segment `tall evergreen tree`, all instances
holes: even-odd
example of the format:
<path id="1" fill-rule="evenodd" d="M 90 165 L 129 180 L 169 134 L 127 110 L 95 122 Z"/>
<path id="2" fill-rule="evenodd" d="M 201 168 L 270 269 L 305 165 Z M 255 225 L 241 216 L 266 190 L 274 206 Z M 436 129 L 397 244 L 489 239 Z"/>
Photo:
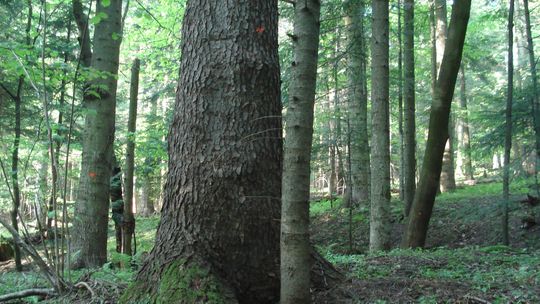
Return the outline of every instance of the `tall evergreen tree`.
<path id="1" fill-rule="evenodd" d="M 390 166 L 389 125 L 389 0 L 373 0 L 372 5 L 373 18 L 372 27 L 372 70 L 372 84 L 371 88 L 372 104 L 372 134 L 371 157 L 371 209 L 370 232 L 370 251 L 390 249 Z"/>
<path id="2" fill-rule="evenodd" d="M 180 78 L 172 123 L 168 139 L 169 165 L 162 210 L 154 248 L 140 270 L 135 282 L 121 300 L 127 304 L 149 299 L 153 302 L 175 303 L 188 300 L 175 283 L 188 280 L 190 274 L 199 271 L 226 297 L 234 298 L 243 303 L 275 303 L 279 296 L 279 230 L 282 156 L 279 63 L 277 48 L 277 32 L 278 20 L 277 1 L 247 1 L 193 0 L 187 2 L 182 31 Z"/>
<path id="3" fill-rule="evenodd" d="M 315 98 L 317 71 L 320 18 L 320 4 L 318 0 L 309 0 L 296 3 L 295 8 L 293 41 L 294 51 L 294 61 L 291 67 L 292 78 L 289 89 L 289 103 L 285 120 L 285 136 L 282 190 L 281 231 L 281 290 L 280 303 L 288 304 L 303 303 L 311 303 L 310 282 L 310 273 L 312 264 L 309 225 L 310 171 L 310 167 L 313 127 L 313 111 Z"/>
<path id="4" fill-rule="evenodd" d="M 93 53 L 91 57 L 90 71 L 93 75 L 85 90 L 83 99 L 86 114 L 83 137 L 82 163 L 73 227 L 72 252 L 74 256 L 72 267 L 76 268 L 85 267 L 100 266 L 106 262 L 107 256 L 107 239 L 110 183 L 115 127 L 116 95 L 120 45 L 122 36 L 121 30 L 122 0 L 97 0 L 96 9 L 97 23 L 94 30 L 93 45 Z M 87 41 L 88 28 L 83 25 L 80 41 Z M 87 46 L 83 42 L 82 49 L 84 54 L 87 50 Z M 80 59 L 87 60 L 87 56 Z"/>
<path id="5" fill-rule="evenodd" d="M 414 0 L 405 0 L 404 3 L 404 112 L 403 155 L 403 170 L 404 188 L 405 216 L 408 216 L 414 197 L 416 185 L 416 130 L 415 113 L 416 109 L 415 94 L 415 79 L 414 36 Z"/>
<path id="6" fill-rule="evenodd" d="M 366 76 L 365 71 L 367 63 L 367 58 L 365 53 L 364 20 L 365 5 L 363 0 L 349 0 L 344 2 L 345 14 L 345 26 L 347 31 L 348 79 L 348 105 L 347 112 L 350 119 L 351 150 L 349 151 L 351 158 L 351 171 L 352 179 L 351 184 L 352 198 L 353 202 L 366 202 L 369 198 L 369 151 L 367 121 L 367 93 L 365 89 Z"/>

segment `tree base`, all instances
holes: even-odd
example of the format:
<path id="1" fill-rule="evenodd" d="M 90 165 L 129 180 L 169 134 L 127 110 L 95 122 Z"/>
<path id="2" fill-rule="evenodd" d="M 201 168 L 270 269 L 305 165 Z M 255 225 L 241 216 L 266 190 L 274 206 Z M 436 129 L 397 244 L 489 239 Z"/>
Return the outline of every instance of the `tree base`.
<path id="1" fill-rule="evenodd" d="M 177 303 L 181 304 L 200 303 L 225 304 L 237 304 L 238 302 L 231 289 L 227 286 L 214 274 L 209 267 L 200 262 L 189 261 L 185 259 L 178 259 L 167 266 L 157 284 L 151 287 L 151 284 L 137 281 L 129 286 L 119 301 L 119 303 L 154 303 L 158 304 L 163 303 Z"/>

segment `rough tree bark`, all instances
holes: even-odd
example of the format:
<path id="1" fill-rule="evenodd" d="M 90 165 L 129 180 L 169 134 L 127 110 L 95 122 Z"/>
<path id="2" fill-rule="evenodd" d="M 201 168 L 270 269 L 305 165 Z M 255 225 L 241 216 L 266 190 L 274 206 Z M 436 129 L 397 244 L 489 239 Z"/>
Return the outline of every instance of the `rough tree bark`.
<path id="1" fill-rule="evenodd" d="M 404 0 L 404 80 L 404 111 L 403 158 L 404 200 L 405 206 L 404 215 L 408 216 L 414 197 L 416 186 L 416 148 L 415 97 L 415 74 L 414 67 L 415 63 L 414 52 L 414 0 Z"/>
<path id="2" fill-rule="evenodd" d="M 72 252 L 74 256 L 72 268 L 100 266 L 106 262 L 107 253 L 106 249 L 109 202 L 109 191 L 111 171 L 111 162 L 113 150 L 117 79 L 119 60 L 119 49 L 121 41 L 121 0 L 112 0 L 108 1 L 98 0 L 96 4 L 96 15 L 107 16 L 101 19 L 95 26 L 93 42 L 94 46 L 91 63 L 92 73 L 99 73 L 101 77 L 93 78 L 84 93 L 83 101 L 86 112 L 83 140 L 82 163 L 73 227 Z"/>
<path id="3" fill-rule="evenodd" d="M 137 106 L 139 82 L 140 59 L 134 59 L 131 71 L 130 94 L 129 114 L 128 121 L 128 140 L 126 150 L 126 165 L 124 185 L 125 192 L 123 224 L 122 252 L 128 255 L 132 255 L 132 238 L 135 228 L 135 220 L 133 214 L 134 173 L 135 134 L 136 130 Z"/>
<path id="4" fill-rule="evenodd" d="M 372 27 L 372 93 L 372 126 L 371 165 L 371 208 L 370 231 L 370 251 L 385 250 L 390 248 L 390 162 L 389 139 L 389 0 L 373 0 L 372 5 L 373 16 Z"/>
<path id="5" fill-rule="evenodd" d="M 279 64 L 277 49 L 277 1 L 258 0 L 227 2 L 216 0 L 188 0 L 182 30 L 182 50 L 180 76 L 173 120 L 169 135 L 169 168 L 164 193 L 161 222 L 158 228 L 155 246 L 143 265 L 134 283 L 120 301 L 125 303 L 144 302 L 192 303 L 210 296 L 223 297 L 225 302 L 262 303 L 273 303 L 279 298 L 279 229 L 281 186 L 281 118 Z M 199 289 L 193 291 L 192 284 L 198 284 Z"/>
<path id="6" fill-rule="evenodd" d="M 471 0 L 456 0 L 453 5 L 451 21 L 445 52 L 435 90 L 435 97 L 432 103 L 429 126 L 429 131 L 419 184 L 415 195 L 402 245 L 406 247 L 423 247 L 425 243 L 429 222 L 431 216 L 435 198 L 439 185 L 439 181 L 445 144 L 448 138 L 448 125 L 454 89 L 462 56 L 464 41 L 470 13 Z"/>
<path id="7" fill-rule="evenodd" d="M 507 66 L 508 72 L 507 95 L 505 117 L 505 141 L 504 152 L 503 175 L 503 192 L 502 225 L 502 243 L 505 245 L 509 245 L 508 219 L 509 209 L 508 207 L 509 203 L 510 169 L 510 156 L 512 145 L 512 113 L 513 91 L 514 70 L 513 57 L 513 39 L 514 17 L 514 0 L 509 0 L 508 25 L 507 29 L 508 39 L 508 51 Z"/>
<path id="8" fill-rule="evenodd" d="M 281 290 L 280 303 L 288 304 L 303 303 L 311 303 L 310 282 L 310 273 L 312 262 L 310 251 L 309 214 L 310 180 L 310 167 L 313 127 L 313 113 L 315 98 L 317 71 L 320 18 L 320 4 L 318 0 L 308 0 L 304 2 L 297 2 L 295 6 L 293 43 L 294 51 L 294 60 L 291 65 L 291 71 L 292 75 L 289 90 L 289 104 L 285 118 L 285 132 L 282 191 L 280 259 L 281 263 Z"/>
<path id="9" fill-rule="evenodd" d="M 350 116 L 351 150 L 349 151 L 351 159 L 351 177 L 352 199 L 354 203 L 363 202 L 367 202 L 369 198 L 369 153 L 367 119 L 367 93 L 365 90 L 365 70 L 366 62 L 364 28 L 364 17 L 365 5 L 363 1 L 359 0 L 349 0 L 344 3 L 345 13 L 345 26 L 347 31 L 348 77 L 349 96 L 348 99 L 348 115 Z"/>

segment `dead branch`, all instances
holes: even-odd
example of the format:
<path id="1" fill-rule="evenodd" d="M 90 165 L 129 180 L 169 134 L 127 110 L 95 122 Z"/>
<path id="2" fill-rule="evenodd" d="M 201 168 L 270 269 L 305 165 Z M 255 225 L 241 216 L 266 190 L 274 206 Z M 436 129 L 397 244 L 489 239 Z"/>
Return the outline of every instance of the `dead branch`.
<path id="1" fill-rule="evenodd" d="M 3 295 L 0 296 L 0 302 L 6 302 L 10 300 L 19 299 L 31 296 L 42 296 L 49 297 L 57 295 L 54 289 L 39 288 L 35 288 L 33 289 L 28 289 Z"/>
<path id="2" fill-rule="evenodd" d="M 34 247 L 30 245 L 23 241 L 18 232 L 5 221 L 0 217 L 0 224 L 6 228 L 9 231 L 13 238 L 13 241 L 22 249 L 30 255 L 30 256 L 38 266 L 45 277 L 51 284 L 55 291 L 60 292 L 66 288 L 66 284 L 45 262 L 41 257 Z"/>
<path id="3" fill-rule="evenodd" d="M 79 282 L 74 285 L 74 286 L 78 288 L 83 288 L 83 287 L 87 289 L 90 293 L 91 294 L 91 298 L 93 298 L 95 297 L 95 293 L 91 287 L 85 282 Z"/>
<path id="4" fill-rule="evenodd" d="M 467 299 L 469 303 L 489 304 L 491 304 L 492 303 L 488 301 L 480 298 L 468 295 L 469 296 L 465 296 L 465 299 Z"/>

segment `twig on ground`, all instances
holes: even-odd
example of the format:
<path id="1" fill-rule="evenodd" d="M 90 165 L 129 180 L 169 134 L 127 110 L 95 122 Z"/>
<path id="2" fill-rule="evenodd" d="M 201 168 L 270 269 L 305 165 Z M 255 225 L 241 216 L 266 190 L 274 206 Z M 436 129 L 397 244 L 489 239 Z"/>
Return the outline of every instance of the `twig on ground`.
<path id="1" fill-rule="evenodd" d="M 469 301 L 467 302 L 473 303 L 486 304 L 490 304 L 492 303 L 488 301 L 474 296 L 467 295 L 466 297 L 465 295 L 465 299 Z"/>

